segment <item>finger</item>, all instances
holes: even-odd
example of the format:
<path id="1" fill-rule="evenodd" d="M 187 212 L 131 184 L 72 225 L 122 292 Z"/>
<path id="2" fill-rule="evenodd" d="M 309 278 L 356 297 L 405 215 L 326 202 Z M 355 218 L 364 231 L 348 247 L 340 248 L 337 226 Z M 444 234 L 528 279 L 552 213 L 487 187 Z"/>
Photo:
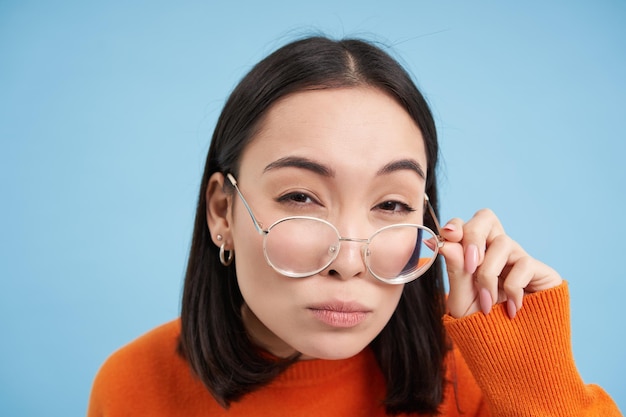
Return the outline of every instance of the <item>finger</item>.
<path id="1" fill-rule="evenodd" d="M 502 276 L 506 266 L 516 262 L 523 253 L 519 245 L 506 235 L 499 235 L 490 242 L 489 248 L 486 252 L 482 263 L 475 272 L 476 280 L 476 285 L 480 293 L 480 299 L 481 309 L 484 314 L 488 314 L 495 303 L 498 302 L 498 290 L 500 278 Z"/>
<path id="2" fill-rule="evenodd" d="M 441 229 L 441 236 L 445 241 L 444 246 L 439 250 L 445 260 L 450 289 L 448 297 L 448 307 L 451 314 L 456 317 L 467 311 L 470 306 L 476 299 L 475 295 L 476 291 L 473 285 L 473 276 L 465 272 L 465 261 L 463 247 L 460 243 L 463 238 L 463 229 L 464 221 L 459 218 L 453 218 L 446 223 Z"/>
<path id="3" fill-rule="evenodd" d="M 440 235 L 444 241 L 444 245 L 439 249 L 439 253 L 443 256 L 446 262 L 446 266 L 450 274 L 456 275 L 458 270 L 463 270 L 463 248 L 460 243 L 463 238 L 463 227 L 464 221 L 459 218 L 453 218 L 446 223 L 440 230 Z"/>
<path id="4" fill-rule="evenodd" d="M 478 260 L 478 256 L 473 256 L 471 260 L 466 255 L 462 244 L 464 237 L 464 221 L 459 218 L 452 218 L 441 230 L 441 235 L 446 242 L 440 251 L 445 260 L 449 284 L 449 293 L 447 301 L 448 311 L 453 317 L 461 317 L 481 310 L 479 301 L 478 290 L 474 283 L 474 277 L 472 273 L 467 271 L 476 269 Z"/>
<path id="5" fill-rule="evenodd" d="M 447 271 L 450 278 L 456 279 L 463 279 L 472 274 L 466 274 L 464 270 L 464 263 L 463 248 L 462 244 L 449 241 L 445 241 L 443 246 L 439 249 L 439 253 L 444 257 Z"/>
<path id="6" fill-rule="evenodd" d="M 505 280 L 502 284 L 502 288 L 507 298 L 507 311 L 510 318 L 514 318 L 517 312 L 522 306 L 525 289 L 532 280 L 536 273 L 536 261 L 530 257 L 526 256 L 518 260 L 510 269 Z"/>
<path id="7" fill-rule="evenodd" d="M 486 248 L 490 243 L 496 237 L 505 233 L 501 223 L 492 211 L 488 209 L 481 209 L 468 222 L 463 225 L 463 244 L 465 253 L 466 269 L 468 273 L 474 273 L 483 260 Z"/>
<path id="8" fill-rule="evenodd" d="M 522 257 L 514 264 L 503 283 L 502 286 L 508 298 L 509 292 L 507 289 L 508 287 L 513 295 L 515 286 L 522 286 L 524 293 L 531 293 L 546 290 L 552 288 L 561 284 L 563 280 L 559 274 L 554 269 L 543 263 L 527 255 Z M 526 282 L 521 276 L 530 277 Z M 516 301 L 516 306 L 520 305 Z"/>
<path id="9" fill-rule="evenodd" d="M 562 284 L 562 278 L 555 270 L 541 262 L 527 255 L 523 255 L 515 261 L 508 271 L 502 284 L 502 288 L 507 300 L 507 311 L 510 318 L 514 318 L 516 314 L 522 307 L 524 294 L 548 289 L 556 286 Z"/>
<path id="10" fill-rule="evenodd" d="M 453 317 L 461 317 L 475 312 L 479 310 L 477 298 L 477 292 L 474 283 L 473 275 L 466 272 L 464 266 L 463 246 L 459 243 L 446 241 L 440 252 L 445 260 L 449 284 L 449 293 L 447 301 L 448 311 Z"/>
<path id="11" fill-rule="evenodd" d="M 464 221 L 459 218 L 453 218 L 441 228 L 441 235 L 446 241 L 453 242 L 460 242 L 463 237 L 463 227 Z"/>

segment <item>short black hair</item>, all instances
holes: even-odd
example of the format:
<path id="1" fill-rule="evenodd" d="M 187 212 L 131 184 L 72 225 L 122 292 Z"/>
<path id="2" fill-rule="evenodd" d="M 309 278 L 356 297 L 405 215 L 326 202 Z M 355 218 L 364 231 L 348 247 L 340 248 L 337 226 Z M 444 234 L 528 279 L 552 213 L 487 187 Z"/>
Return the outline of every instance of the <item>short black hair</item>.
<path id="1" fill-rule="evenodd" d="M 297 91 L 365 86 L 378 89 L 393 97 L 415 121 L 423 136 L 427 159 L 427 174 L 426 191 L 434 208 L 438 214 L 436 175 L 438 145 L 435 124 L 428 104 L 405 69 L 388 53 L 373 43 L 357 39 L 333 40 L 320 35 L 294 41 L 278 49 L 254 66 L 235 88 L 223 108 L 212 137 L 199 194 L 196 216 L 182 299 L 180 350 L 194 372 L 217 400 L 226 407 L 246 394 L 269 382 L 297 359 L 297 355 L 283 360 L 273 359 L 264 354 L 248 339 L 241 316 L 243 298 L 238 287 L 234 265 L 224 266 L 218 261 L 218 249 L 212 242 L 206 218 L 206 190 L 210 176 L 217 172 L 237 174 L 242 152 L 253 137 L 268 110 L 278 100 Z M 386 326 L 370 345 L 386 381 L 387 391 L 385 405 L 388 413 L 415 412 L 436 413 L 443 399 L 445 370 L 444 361 L 449 348 L 442 322 L 446 304 L 441 263 L 437 261 L 421 278 L 405 285 L 399 304 Z M 432 222 L 425 217 L 425 224 L 433 228 Z"/>

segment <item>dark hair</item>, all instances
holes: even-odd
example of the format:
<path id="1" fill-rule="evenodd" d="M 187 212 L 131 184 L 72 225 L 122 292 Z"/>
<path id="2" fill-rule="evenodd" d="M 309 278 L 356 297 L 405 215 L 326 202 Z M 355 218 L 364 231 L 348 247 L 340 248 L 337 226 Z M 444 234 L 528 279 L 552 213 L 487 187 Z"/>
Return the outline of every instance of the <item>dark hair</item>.
<path id="1" fill-rule="evenodd" d="M 324 37 L 312 37 L 295 41 L 282 47 L 257 64 L 238 84 L 227 101 L 217 123 L 208 154 L 200 190 L 190 255 L 186 274 L 182 303 L 180 349 L 193 370 L 219 402 L 226 407 L 246 394 L 269 382 L 296 360 L 297 356 L 283 360 L 268 357 L 250 342 L 240 315 L 243 299 L 237 283 L 234 265 L 226 267 L 218 261 L 218 249 L 212 242 L 207 223 L 205 193 L 209 178 L 216 172 L 237 174 L 242 152 L 253 137 L 269 108 L 278 100 L 292 93 L 305 90 L 361 86 L 371 86 L 388 94 L 397 100 L 419 126 L 425 142 L 428 175 L 426 189 L 433 207 L 437 210 L 436 170 L 438 147 L 434 121 L 426 101 L 404 69 L 390 55 L 371 43 L 353 39 L 335 41 Z M 445 369 L 444 361 L 448 348 L 442 321 L 445 299 L 441 265 L 437 261 L 423 277 L 405 286 L 398 306 L 387 325 L 370 344 L 387 384 L 386 408 L 389 413 L 413 412 L 436 413 L 443 398 Z M 426 225 L 433 226 L 429 219 L 425 219 Z"/>

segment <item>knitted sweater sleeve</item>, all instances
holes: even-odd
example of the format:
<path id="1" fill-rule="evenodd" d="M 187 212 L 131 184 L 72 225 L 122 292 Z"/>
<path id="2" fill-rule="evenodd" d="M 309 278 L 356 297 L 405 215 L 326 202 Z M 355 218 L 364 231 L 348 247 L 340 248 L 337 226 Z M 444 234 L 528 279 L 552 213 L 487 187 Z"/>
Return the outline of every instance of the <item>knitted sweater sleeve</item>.
<path id="1" fill-rule="evenodd" d="M 610 397 L 598 386 L 584 384 L 575 366 L 571 345 L 568 288 L 566 282 L 552 289 L 525 296 L 523 307 L 513 320 L 509 319 L 504 304 L 496 305 L 490 314 L 477 313 L 461 319 L 455 319 L 447 314 L 444 318 L 444 323 L 451 338 L 463 356 L 482 391 L 494 417 L 525 416 L 539 417 L 544 416 L 621 416 L 620 411 Z"/>

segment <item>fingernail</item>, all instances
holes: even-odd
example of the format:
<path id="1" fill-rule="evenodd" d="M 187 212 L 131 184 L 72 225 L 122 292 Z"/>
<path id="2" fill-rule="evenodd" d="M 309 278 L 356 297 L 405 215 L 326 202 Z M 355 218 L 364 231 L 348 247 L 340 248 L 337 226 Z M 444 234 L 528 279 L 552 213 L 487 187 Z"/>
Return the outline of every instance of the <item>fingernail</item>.
<path id="1" fill-rule="evenodd" d="M 491 311 L 492 305 L 492 299 L 490 294 L 488 290 L 484 288 L 480 290 L 479 295 L 479 300 L 482 312 L 486 315 Z"/>
<path id="2" fill-rule="evenodd" d="M 457 230 L 456 226 L 450 222 L 443 227 L 443 230 L 450 231 L 448 232 L 453 232 Z"/>
<path id="3" fill-rule="evenodd" d="M 515 316 L 517 312 L 517 308 L 513 300 L 512 299 L 508 299 L 507 302 L 507 311 L 510 318 L 511 319 L 513 319 Z"/>
<path id="4" fill-rule="evenodd" d="M 472 244 L 467 247 L 465 254 L 465 269 L 467 273 L 472 274 L 475 272 L 478 266 L 478 249 L 476 245 Z"/>

